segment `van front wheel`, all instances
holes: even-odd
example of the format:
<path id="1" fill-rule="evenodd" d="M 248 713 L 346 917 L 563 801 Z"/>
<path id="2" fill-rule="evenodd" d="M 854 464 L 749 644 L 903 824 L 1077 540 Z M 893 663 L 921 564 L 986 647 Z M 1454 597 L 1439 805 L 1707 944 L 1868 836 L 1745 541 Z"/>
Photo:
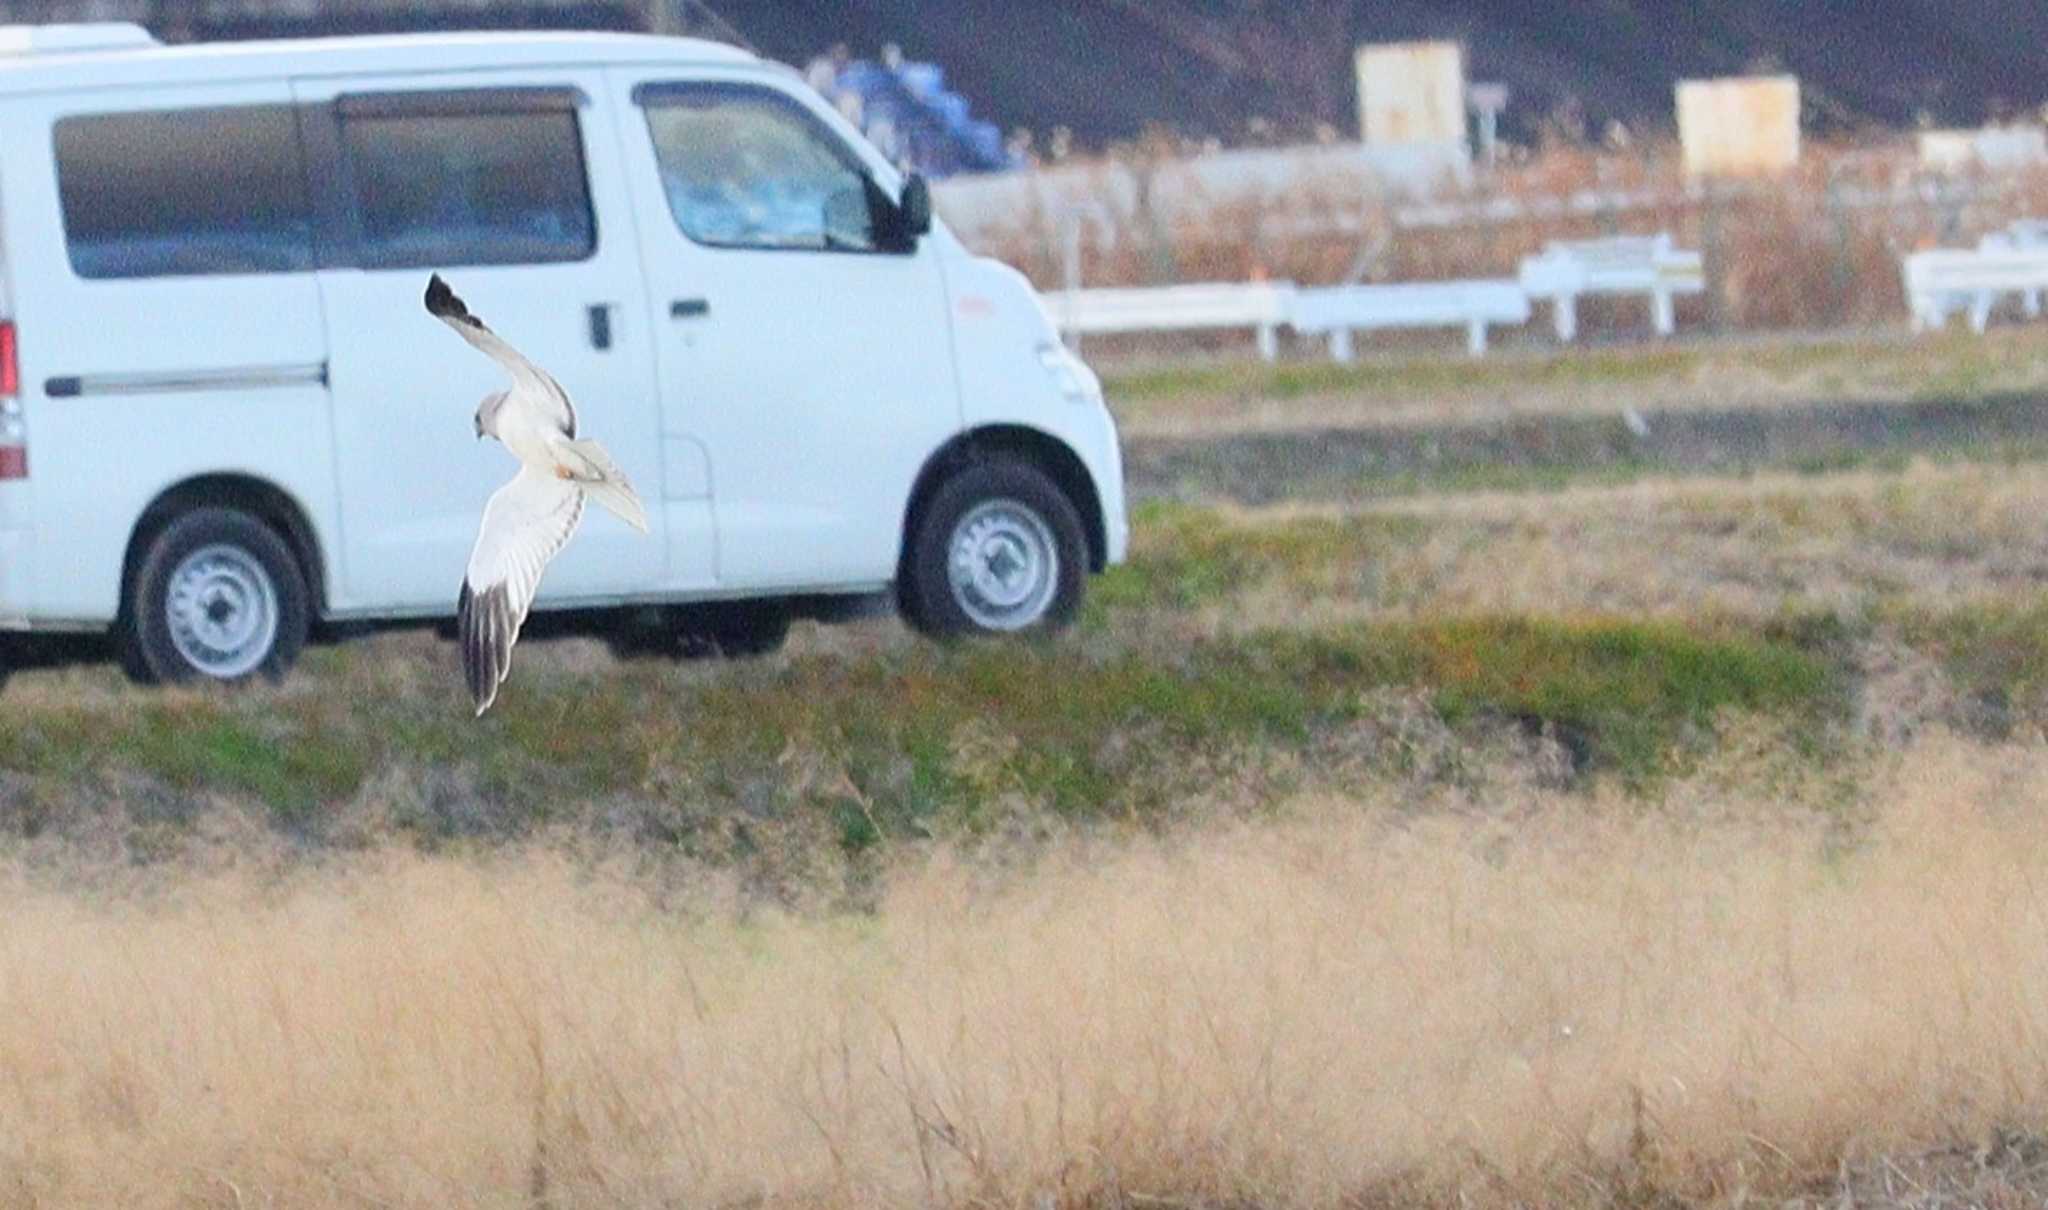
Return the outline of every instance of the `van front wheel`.
<path id="1" fill-rule="evenodd" d="M 199 680 L 240 681 L 259 675 L 280 680 L 302 648 L 309 626 L 308 591 L 291 548 L 269 527 L 243 512 L 220 508 L 199 508 L 176 517 L 153 537 L 135 576 L 127 609 L 126 666 L 146 680 L 171 684 Z"/>
<path id="2" fill-rule="evenodd" d="M 1034 467 L 1018 461 L 998 460 L 973 464 L 950 478 L 933 494 L 916 521 L 903 562 L 899 598 L 906 620 L 925 634 L 945 636 L 1055 630 L 1070 623 L 1080 608 L 1088 553 L 1081 523 L 1072 503 L 1051 479 Z"/>

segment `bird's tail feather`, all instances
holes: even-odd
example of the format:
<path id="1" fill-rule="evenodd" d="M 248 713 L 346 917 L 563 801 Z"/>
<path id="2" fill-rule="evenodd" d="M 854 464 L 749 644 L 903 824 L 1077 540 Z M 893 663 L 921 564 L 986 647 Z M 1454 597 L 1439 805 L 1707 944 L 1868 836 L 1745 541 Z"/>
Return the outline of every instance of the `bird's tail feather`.
<path id="1" fill-rule="evenodd" d="M 630 482 L 602 447 L 595 440 L 565 440 L 559 444 L 565 455 L 562 460 L 574 479 L 591 499 L 642 533 L 648 532 L 649 526 L 644 506 Z"/>

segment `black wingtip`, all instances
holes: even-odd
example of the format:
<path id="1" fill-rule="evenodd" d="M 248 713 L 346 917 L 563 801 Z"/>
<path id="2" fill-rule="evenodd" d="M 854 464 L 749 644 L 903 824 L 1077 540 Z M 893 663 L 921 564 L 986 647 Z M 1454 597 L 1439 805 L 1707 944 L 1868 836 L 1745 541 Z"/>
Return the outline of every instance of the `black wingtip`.
<path id="1" fill-rule="evenodd" d="M 476 593 L 465 577 L 458 600 L 458 623 L 462 670 L 478 716 L 483 715 L 494 702 L 509 659 L 511 642 L 516 638 L 516 626 L 510 625 L 506 591 L 502 584 Z"/>
<path id="2" fill-rule="evenodd" d="M 424 298 L 426 308 L 429 313 L 439 318 L 459 320 L 472 320 L 467 307 L 440 276 L 436 273 L 431 276 Z"/>

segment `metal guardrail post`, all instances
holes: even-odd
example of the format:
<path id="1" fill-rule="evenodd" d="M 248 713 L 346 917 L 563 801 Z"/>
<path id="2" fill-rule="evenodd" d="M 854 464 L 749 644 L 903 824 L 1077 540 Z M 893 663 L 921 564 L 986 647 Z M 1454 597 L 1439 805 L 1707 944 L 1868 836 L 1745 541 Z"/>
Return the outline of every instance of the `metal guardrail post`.
<path id="1" fill-rule="evenodd" d="M 1078 354 L 1081 348 L 1081 337 L 1073 326 L 1076 300 L 1083 286 L 1082 253 L 1082 225 L 1084 220 L 1094 220 L 1100 232 L 1107 233 L 1110 229 L 1109 217 L 1099 203 L 1068 204 L 1060 212 L 1062 247 L 1062 285 L 1065 302 L 1062 315 L 1061 335 L 1068 348 Z"/>
<path id="2" fill-rule="evenodd" d="M 1578 329 L 1577 320 L 1577 294 L 1569 292 L 1561 292 L 1553 298 L 1553 315 L 1556 334 L 1559 341 L 1566 344 L 1572 343 L 1576 338 Z"/>

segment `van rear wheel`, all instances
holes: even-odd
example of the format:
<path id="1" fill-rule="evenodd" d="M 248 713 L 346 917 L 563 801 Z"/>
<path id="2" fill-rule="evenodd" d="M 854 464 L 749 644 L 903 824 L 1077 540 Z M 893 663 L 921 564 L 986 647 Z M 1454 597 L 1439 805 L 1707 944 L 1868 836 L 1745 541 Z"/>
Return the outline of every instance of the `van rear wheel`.
<path id="1" fill-rule="evenodd" d="M 1082 600 L 1087 558 L 1086 540 L 1078 513 L 1059 487 L 1038 468 L 1020 461 L 999 459 L 972 464 L 943 483 L 920 511 L 906 549 L 898 589 L 903 615 L 916 629 L 936 637 L 1056 630 L 1072 622 Z"/>
<path id="2" fill-rule="evenodd" d="M 301 652 L 309 626 L 309 593 L 292 549 L 269 526 L 245 513 L 225 508 L 198 508 L 176 517 L 152 538 L 133 581 L 127 608 L 123 663 L 133 676 L 149 682 L 242 681 L 258 675 L 279 681 Z"/>

